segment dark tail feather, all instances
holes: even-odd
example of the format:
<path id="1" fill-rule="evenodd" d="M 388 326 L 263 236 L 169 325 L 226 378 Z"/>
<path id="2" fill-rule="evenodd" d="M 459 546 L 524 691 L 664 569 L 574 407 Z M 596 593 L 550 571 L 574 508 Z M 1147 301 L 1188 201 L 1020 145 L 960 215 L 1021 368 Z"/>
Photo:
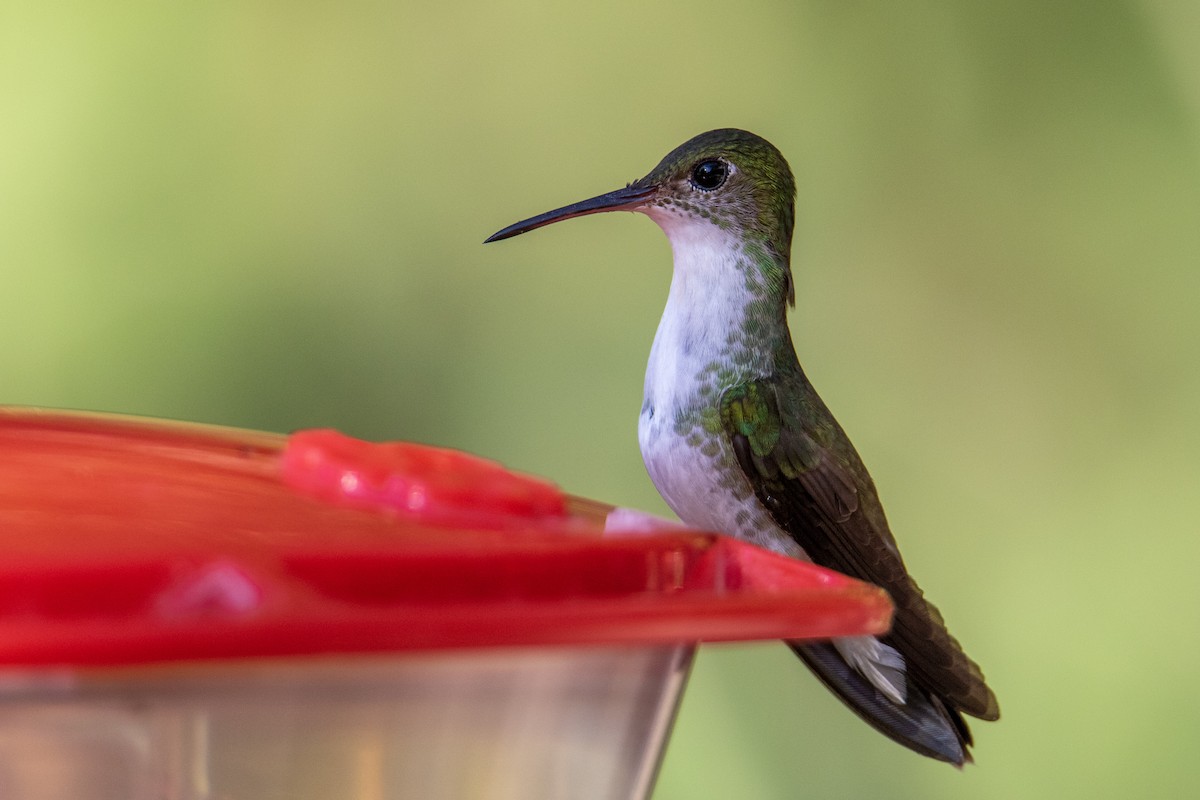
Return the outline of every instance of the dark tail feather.
<path id="1" fill-rule="evenodd" d="M 900 706 L 881 693 L 857 671 L 846 663 L 831 643 L 803 644 L 787 643 L 825 685 L 866 722 L 888 737 L 920 754 L 960 766 L 972 760 L 968 747 L 972 742 L 968 726 L 956 710 L 909 682 L 906 705 Z"/>

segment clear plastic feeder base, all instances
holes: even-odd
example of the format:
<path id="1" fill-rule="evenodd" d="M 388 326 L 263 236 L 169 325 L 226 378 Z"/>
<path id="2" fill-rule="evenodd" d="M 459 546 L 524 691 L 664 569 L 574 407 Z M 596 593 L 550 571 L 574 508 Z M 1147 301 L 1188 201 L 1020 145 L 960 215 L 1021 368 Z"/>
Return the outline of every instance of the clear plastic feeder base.
<path id="1" fill-rule="evenodd" d="M 430 800 L 527 800 L 550 799 L 611 800 L 647 797 L 695 651 L 691 646 L 569 648 L 455 652 L 418 656 L 290 660 L 77 673 L 71 678 L 9 675 L 0 691 L 0 797 L 40 800 L 380 800 L 388 797 Z"/>

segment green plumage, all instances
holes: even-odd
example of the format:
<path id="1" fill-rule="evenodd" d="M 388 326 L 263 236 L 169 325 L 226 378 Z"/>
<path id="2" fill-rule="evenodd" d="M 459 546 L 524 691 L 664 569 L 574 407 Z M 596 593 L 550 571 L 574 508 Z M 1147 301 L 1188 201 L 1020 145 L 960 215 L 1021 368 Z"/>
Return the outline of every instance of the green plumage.
<path id="1" fill-rule="evenodd" d="M 892 634 L 882 638 L 903 654 L 916 689 L 942 696 L 951 707 L 984 719 L 998 719 L 998 706 L 979 669 L 945 628 L 939 611 L 929 603 L 907 571 L 889 529 L 874 486 L 852 445 L 798 368 L 793 372 L 744 383 L 726 390 L 720 405 L 725 434 L 752 489 L 779 526 L 816 562 L 886 588 L 897 605 Z"/>

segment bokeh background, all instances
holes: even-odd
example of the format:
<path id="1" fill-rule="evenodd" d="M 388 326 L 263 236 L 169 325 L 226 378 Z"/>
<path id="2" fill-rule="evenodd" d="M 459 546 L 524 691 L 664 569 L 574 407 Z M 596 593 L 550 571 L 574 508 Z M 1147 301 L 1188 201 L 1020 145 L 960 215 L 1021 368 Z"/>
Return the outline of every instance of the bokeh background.
<path id="1" fill-rule="evenodd" d="M 871 466 L 908 562 L 998 691 L 1004 719 L 976 726 L 978 764 L 962 772 L 908 754 L 847 714 L 779 644 L 703 648 L 662 773 L 655 799 L 828 797 L 957 798 L 1186 797 L 1198 791 L 1200 619 L 1197 452 L 1200 441 L 1200 6 L 1183 0 L 971 3 L 805 2 L 562 2 L 8 3 L 0 19 L 0 402 L 138 413 L 282 431 L 320 424 L 372 439 L 410 439 L 467 449 L 555 479 L 572 492 L 665 513 L 640 463 L 635 434 L 643 368 L 670 278 L 669 245 L 649 220 L 619 213 L 575 221 L 485 248 L 484 237 L 512 221 L 624 184 L 695 132 L 740 126 L 767 136 L 789 156 L 799 182 L 794 335 L 805 366 Z"/>

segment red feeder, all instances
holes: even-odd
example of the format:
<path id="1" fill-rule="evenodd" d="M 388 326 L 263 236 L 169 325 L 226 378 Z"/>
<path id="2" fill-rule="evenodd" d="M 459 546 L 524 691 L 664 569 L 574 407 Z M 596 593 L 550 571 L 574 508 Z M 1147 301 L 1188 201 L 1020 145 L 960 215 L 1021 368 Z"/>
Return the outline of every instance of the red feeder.
<path id="1" fill-rule="evenodd" d="M 892 607 L 881 589 L 717 535 L 683 531 L 636 536 L 604 529 L 609 507 L 565 496 L 555 486 L 465 454 L 410 444 L 368 444 L 326 430 L 279 435 L 113 416 L 0 408 L 0 796 L 38 800 L 423 798 L 636 798 L 648 795 L 697 641 L 820 638 L 883 632 Z"/>

